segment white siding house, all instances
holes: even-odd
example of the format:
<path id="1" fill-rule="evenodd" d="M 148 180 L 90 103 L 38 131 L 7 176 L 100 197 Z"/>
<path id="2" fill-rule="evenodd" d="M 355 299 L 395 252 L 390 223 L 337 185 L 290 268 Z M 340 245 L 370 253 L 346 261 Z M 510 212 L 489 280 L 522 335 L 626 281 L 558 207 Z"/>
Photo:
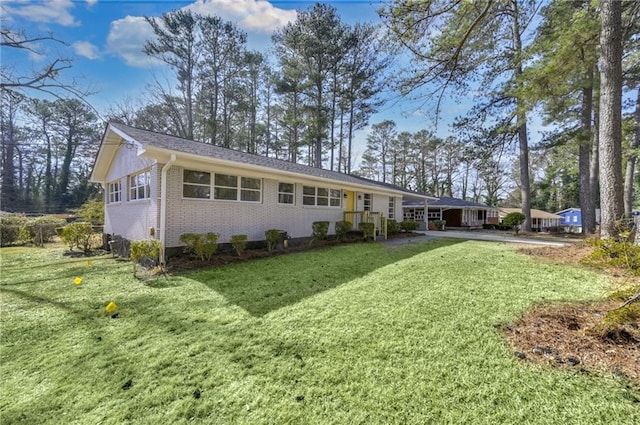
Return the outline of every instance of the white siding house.
<path id="1" fill-rule="evenodd" d="M 428 197 L 398 187 L 344 174 L 246 153 L 135 128 L 114 122 L 107 125 L 90 180 L 103 184 L 105 200 L 105 233 L 117 235 L 129 240 L 158 238 L 165 249 L 180 246 L 180 234 L 213 232 L 220 233 L 220 242 L 228 242 L 233 234 L 247 234 L 249 240 L 264 240 L 264 232 L 269 229 L 281 229 L 293 238 L 310 237 L 312 221 L 331 221 L 330 233 L 334 233 L 334 222 L 345 220 L 345 212 L 357 212 L 402 220 L 402 199 L 426 201 Z"/>

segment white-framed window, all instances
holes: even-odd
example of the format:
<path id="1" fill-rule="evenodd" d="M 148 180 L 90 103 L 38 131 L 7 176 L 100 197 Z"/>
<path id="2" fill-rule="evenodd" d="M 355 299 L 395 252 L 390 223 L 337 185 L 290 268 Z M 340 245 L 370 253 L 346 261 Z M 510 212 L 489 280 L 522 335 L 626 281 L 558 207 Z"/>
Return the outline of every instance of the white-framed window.
<path id="1" fill-rule="evenodd" d="M 293 205 L 295 202 L 295 184 L 293 183 L 279 182 L 278 189 L 278 203 L 281 204 Z"/>
<path id="2" fill-rule="evenodd" d="M 129 199 L 130 201 L 150 198 L 150 171 L 147 170 L 140 173 L 129 176 Z"/>
<path id="3" fill-rule="evenodd" d="M 212 173 L 190 170 L 184 170 L 183 177 L 183 197 L 187 198 L 208 199 L 237 201 L 248 202 L 261 202 L 261 194 L 262 180 L 258 178 L 252 178 L 216 173 L 211 177 Z M 212 190 L 213 185 L 213 199 L 211 196 Z"/>
<path id="4" fill-rule="evenodd" d="M 187 198 L 210 199 L 211 189 L 211 173 L 184 169 L 183 174 L 183 197 Z"/>
<path id="5" fill-rule="evenodd" d="M 395 213 L 396 201 L 395 197 L 389 197 L 388 214 L 388 218 L 391 219 L 395 219 Z"/>
<path id="6" fill-rule="evenodd" d="M 303 186 L 303 205 L 312 206 L 318 206 L 341 207 L 341 191 L 337 189 L 309 186 Z"/>
<path id="7" fill-rule="evenodd" d="M 363 206 L 363 210 L 366 211 L 371 211 L 372 205 L 372 195 L 369 193 L 365 193 L 363 196 L 363 202 L 364 200 Z"/>
<path id="8" fill-rule="evenodd" d="M 578 222 L 578 218 L 577 216 L 573 216 L 573 222 L 576 223 Z"/>
<path id="9" fill-rule="evenodd" d="M 122 188 L 121 181 L 117 181 L 113 182 L 107 184 L 107 203 L 114 203 L 121 202 L 122 198 Z"/>

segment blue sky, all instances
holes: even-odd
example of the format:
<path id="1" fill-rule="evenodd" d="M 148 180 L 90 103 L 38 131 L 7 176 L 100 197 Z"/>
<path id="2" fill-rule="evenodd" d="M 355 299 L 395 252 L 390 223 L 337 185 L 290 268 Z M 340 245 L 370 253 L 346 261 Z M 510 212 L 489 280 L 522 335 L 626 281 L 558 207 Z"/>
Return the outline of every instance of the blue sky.
<path id="1" fill-rule="evenodd" d="M 66 42 L 68 46 L 45 43 L 39 45 L 40 56 L 24 51 L 2 52 L 3 66 L 10 64 L 26 70 L 45 65 L 48 54 L 74 58 L 73 68 L 65 71 L 64 76 L 69 80 L 75 78 L 98 91 L 88 100 L 102 113 L 111 105 L 129 98 L 134 100 L 140 98 L 146 84 L 151 82 L 154 76 L 162 76 L 162 66 L 155 63 L 141 52 L 144 41 L 152 34 L 144 16 L 155 17 L 172 10 L 184 8 L 203 14 L 215 14 L 236 23 L 238 27 L 248 33 L 249 47 L 263 52 L 269 47 L 272 32 L 295 18 L 297 10 L 307 10 L 315 2 L 282 0 L 206 0 L 184 1 L 89 0 L 83 1 L 62 0 L 42 1 L 16 0 L 2 0 L 3 24 L 15 30 L 25 30 L 30 36 L 52 33 L 55 37 Z M 414 104 L 401 101 L 391 101 L 377 114 L 371 118 L 370 124 L 392 118 L 398 125 L 398 131 L 432 130 L 442 137 L 448 136 L 448 124 L 454 117 L 464 114 L 471 103 L 465 99 L 457 102 L 446 100 L 443 109 L 443 118 L 436 129 L 432 119 Z M 326 2 L 335 6 L 344 22 L 380 22 L 376 10 L 382 3 L 376 0 L 335 0 Z M 356 156 L 360 156 L 364 150 L 367 128 L 356 134 Z M 539 137 L 534 129 L 531 133 L 532 141 Z"/>

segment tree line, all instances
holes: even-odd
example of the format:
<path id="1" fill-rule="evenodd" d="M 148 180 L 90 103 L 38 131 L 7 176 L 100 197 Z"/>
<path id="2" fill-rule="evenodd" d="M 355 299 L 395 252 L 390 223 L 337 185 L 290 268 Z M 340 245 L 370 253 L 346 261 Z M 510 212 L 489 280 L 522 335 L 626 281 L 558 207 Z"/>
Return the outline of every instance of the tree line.
<path id="1" fill-rule="evenodd" d="M 587 233 L 595 229 L 595 207 L 602 203 L 604 216 L 618 218 L 631 211 L 637 186 L 636 156 L 640 139 L 640 107 L 622 119 L 622 94 L 639 90 L 639 2 L 548 1 L 518 0 L 476 2 L 441 0 L 410 2 L 396 0 L 384 5 L 379 12 L 383 26 L 344 23 L 333 6 L 319 3 L 297 13 L 297 18 L 272 34 L 273 50 L 270 54 L 249 50 L 246 34 L 233 23 L 181 9 L 146 19 L 155 36 L 144 45 L 144 53 L 165 64 L 171 75 L 167 79 L 154 78 L 146 88 L 144 102 L 124 101 L 111 107 L 105 116 L 130 125 L 258 154 L 363 176 L 438 196 L 457 196 L 494 205 L 502 202 L 521 205 L 526 216 L 525 229 L 530 225 L 529 208 L 557 209 L 579 205 L 582 209 Z M 2 207 L 53 212 L 73 206 L 97 191 L 86 182 L 99 139 L 101 123 L 88 105 L 76 99 L 37 100 L 23 88 L 45 90 L 67 88 L 79 98 L 77 86 L 60 84 L 58 77 L 69 62 L 56 60 L 43 70 L 45 78 L 21 78 L 10 75 L 3 64 L 2 107 Z M 358 168 L 353 162 L 354 133 L 364 128 L 387 99 L 391 90 L 403 98 L 418 97 L 431 106 L 437 120 L 445 98 L 473 94 L 473 106 L 454 122 L 450 137 L 438 138 L 428 128 L 412 133 L 398 129 L 391 119 L 369 126 L 366 151 Z M 553 128 L 539 145 L 531 144 L 528 124 L 535 113 Z M 34 41 L 19 31 L 2 30 L 2 47 L 20 48 Z M 65 111 L 75 111 L 78 122 L 64 121 Z M 398 53 L 409 59 L 395 62 Z"/>

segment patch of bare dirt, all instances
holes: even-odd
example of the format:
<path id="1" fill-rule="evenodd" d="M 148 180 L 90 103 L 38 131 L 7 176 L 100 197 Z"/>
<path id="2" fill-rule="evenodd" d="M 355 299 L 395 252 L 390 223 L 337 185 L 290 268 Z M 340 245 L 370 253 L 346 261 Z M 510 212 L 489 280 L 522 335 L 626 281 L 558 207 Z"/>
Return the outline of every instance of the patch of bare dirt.
<path id="1" fill-rule="evenodd" d="M 513 348 L 515 355 L 524 361 L 533 362 L 567 368 L 578 368 L 583 371 L 593 371 L 613 374 L 627 378 L 636 384 L 640 384 L 640 321 L 635 321 L 606 330 L 601 323 L 605 314 L 621 305 L 621 301 L 604 300 L 600 302 L 587 304 L 551 305 L 540 305 L 536 307 L 515 323 L 504 327 L 504 335 Z M 591 253 L 593 248 L 587 244 L 579 243 L 569 247 L 558 248 L 552 247 L 521 247 L 519 251 L 546 261 L 558 263 L 578 264 Z M 623 277 L 624 273 L 619 270 L 602 270 L 617 279 L 619 284 L 625 286 L 638 281 L 638 278 Z"/>

